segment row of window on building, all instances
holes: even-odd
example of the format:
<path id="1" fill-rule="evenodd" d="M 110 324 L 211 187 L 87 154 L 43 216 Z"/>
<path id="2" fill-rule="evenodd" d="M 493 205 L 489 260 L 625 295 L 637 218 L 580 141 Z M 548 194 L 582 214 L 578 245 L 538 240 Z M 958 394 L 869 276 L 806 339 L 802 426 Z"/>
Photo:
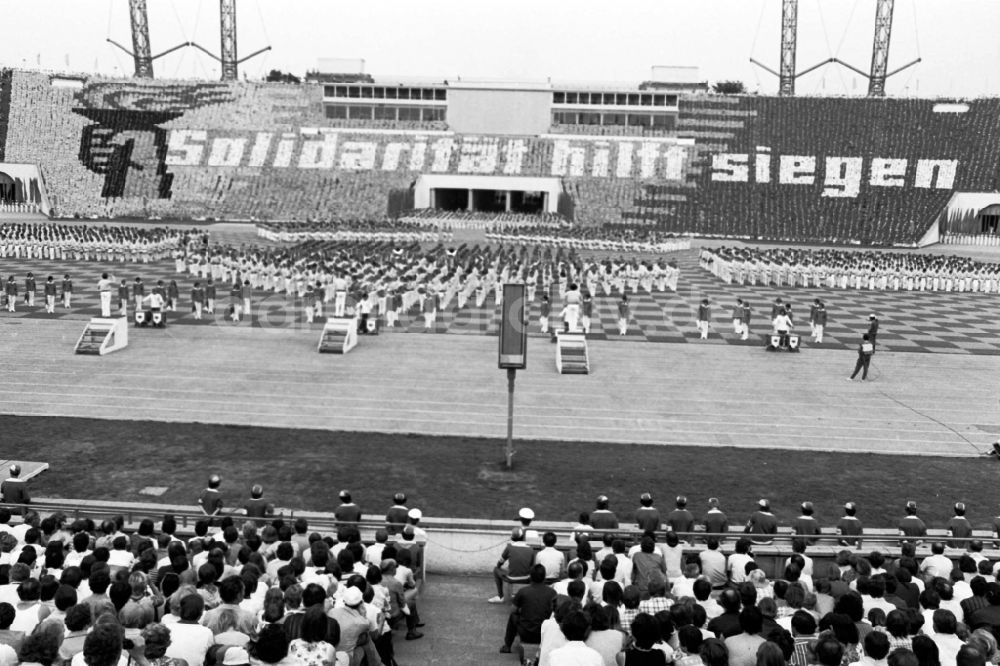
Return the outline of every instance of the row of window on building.
<path id="1" fill-rule="evenodd" d="M 445 107 L 429 106 L 420 107 L 388 105 L 363 105 L 327 104 L 325 108 L 326 118 L 337 119 L 365 120 L 406 121 L 445 121 L 446 111 Z"/>
<path id="2" fill-rule="evenodd" d="M 646 127 L 673 131 L 676 126 L 676 114 L 668 113 L 601 112 L 595 112 L 557 111 L 552 114 L 552 125 L 582 125 L 605 126 L 627 126 Z"/>
<path id="3" fill-rule="evenodd" d="M 445 122 L 447 115 L 446 108 L 434 106 L 406 106 L 382 104 L 374 105 L 340 104 L 333 103 L 325 106 L 325 117 L 332 119 L 372 121 L 373 120 L 390 121 Z M 646 127 L 672 131 L 676 126 L 676 113 L 600 112 L 554 111 L 552 115 L 552 125 L 627 126 Z"/>
<path id="4" fill-rule="evenodd" d="M 553 97 L 553 104 L 578 105 L 589 105 L 647 107 L 658 107 L 665 108 L 678 107 L 678 96 L 674 94 L 640 93 L 580 92 L 556 91 Z"/>
<path id="5" fill-rule="evenodd" d="M 553 95 L 553 103 L 559 105 L 590 105 L 671 108 L 677 107 L 678 98 L 677 94 L 567 91 L 555 91 Z M 363 85 L 326 85 L 324 89 L 324 96 L 328 98 L 351 99 L 399 100 L 442 102 L 447 101 L 447 88 Z"/>
<path id="6" fill-rule="evenodd" d="M 397 86 L 389 86 L 329 85 L 324 87 L 324 97 L 355 99 L 377 99 L 431 101 L 447 101 L 447 91 L 443 88 L 424 88 Z"/>

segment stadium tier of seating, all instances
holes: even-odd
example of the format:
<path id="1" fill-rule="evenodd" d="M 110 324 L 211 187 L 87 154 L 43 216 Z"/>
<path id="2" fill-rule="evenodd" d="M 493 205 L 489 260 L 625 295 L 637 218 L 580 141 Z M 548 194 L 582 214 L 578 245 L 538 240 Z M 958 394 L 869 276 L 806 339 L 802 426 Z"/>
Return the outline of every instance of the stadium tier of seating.
<path id="1" fill-rule="evenodd" d="M 327 216 L 377 219 L 393 212 L 390 200 L 409 190 L 422 174 L 511 176 L 557 178 L 572 201 L 574 221 L 581 224 L 639 223 L 667 232 L 722 237 L 877 245 L 915 245 L 955 192 L 995 192 L 1000 154 L 1000 99 L 947 103 L 934 100 L 681 95 L 674 129 L 564 127 L 542 136 L 462 136 L 436 123 L 415 125 L 375 121 L 358 125 L 324 117 L 321 85 L 82 80 L 78 88 L 53 85 L 49 74 L 8 69 L 0 79 L 0 111 L 7 80 L 10 89 L 3 153 L 7 161 L 39 164 L 57 214 L 72 216 L 155 216 L 188 218 L 298 220 Z"/>

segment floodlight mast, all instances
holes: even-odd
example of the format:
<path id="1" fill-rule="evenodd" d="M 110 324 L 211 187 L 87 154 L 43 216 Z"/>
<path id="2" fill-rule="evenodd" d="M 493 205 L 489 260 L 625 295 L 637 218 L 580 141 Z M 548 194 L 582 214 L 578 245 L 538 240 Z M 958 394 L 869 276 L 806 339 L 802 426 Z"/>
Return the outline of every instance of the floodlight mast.
<path id="1" fill-rule="evenodd" d="M 146 4 L 146 0 L 129 0 L 130 22 L 133 47 L 131 51 L 111 38 L 106 40 L 132 57 L 134 62 L 134 74 L 135 78 L 150 79 L 154 78 L 153 67 L 153 61 L 176 50 L 191 45 L 186 41 L 155 56 L 151 56 L 151 51 Z"/>
<path id="2" fill-rule="evenodd" d="M 874 38 L 869 80 L 868 97 L 881 97 L 885 95 L 885 87 L 887 75 L 887 69 L 894 5 L 894 0 L 878 0 L 876 10 Z"/>
<path id="3" fill-rule="evenodd" d="M 235 81 L 238 77 L 238 65 L 262 53 L 271 50 L 270 45 L 262 48 L 242 58 L 238 58 L 237 39 L 236 8 L 236 0 L 220 0 L 220 57 L 196 43 L 190 41 L 189 45 L 198 49 L 220 63 L 221 67 L 221 80 L 226 81 Z"/>
<path id="4" fill-rule="evenodd" d="M 779 95 L 786 96 L 795 96 L 795 73 L 796 57 L 798 0 L 783 0 L 780 60 L 779 87 Z"/>
<path id="5" fill-rule="evenodd" d="M 795 79 L 827 64 L 836 63 L 868 79 L 869 83 L 868 97 L 884 97 L 886 79 L 922 61 L 920 57 L 892 71 L 887 71 L 894 6 L 894 0 L 877 0 L 872 56 L 870 71 L 866 72 L 836 57 L 831 57 L 799 72 L 795 71 L 796 61 L 798 0 L 783 0 L 782 11 L 780 73 L 751 57 L 750 62 L 779 77 L 779 95 L 792 97 L 795 93 Z"/>

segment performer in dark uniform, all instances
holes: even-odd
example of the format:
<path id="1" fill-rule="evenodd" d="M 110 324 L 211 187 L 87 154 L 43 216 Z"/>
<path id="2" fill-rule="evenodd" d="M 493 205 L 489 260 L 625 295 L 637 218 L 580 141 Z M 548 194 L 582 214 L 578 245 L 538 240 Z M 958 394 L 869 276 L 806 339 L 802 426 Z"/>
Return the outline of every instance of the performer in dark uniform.
<path id="1" fill-rule="evenodd" d="M 866 380 L 874 350 L 874 346 L 870 340 L 870 335 L 867 333 L 863 335 L 861 344 L 858 347 L 858 357 L 855 368 L 852 374 L 847 380 L 852 382 L 859 372 L 863 370 L 862 375 L 862 381 Z"/>
<path id="2" fill-rule="evenodd" d="M 868 333 L 869 340 L 873 348 L 875 347 L 877 340 L 877 335 L 879 328 L 879 321 L 875 314 L 870 314 L 869 318 Z"/>
<path id="3" fill-rule="evenodd" d="M 9 467 L 10 477 L 0 484 L 0 494 L 4 503 L 25 505 L 29 504 L 31 500 L 27 487 L 27 482 L 20 478 L 21 469 L 19 465 L 14 464 Z M 26 512 L 26 507 L 21 511 Z"/>
<path id="4" fill-rule="evenodd" d="M 244 506 L 247 518 L 253 519 L 257 527 L 262 527 L 266 522 L 264 518 L 274 514 L 275 509 L 274 505 L 263 498 L 263 487 L 259 484 L 254 484 L 251 489 L 251 496 Z"/>

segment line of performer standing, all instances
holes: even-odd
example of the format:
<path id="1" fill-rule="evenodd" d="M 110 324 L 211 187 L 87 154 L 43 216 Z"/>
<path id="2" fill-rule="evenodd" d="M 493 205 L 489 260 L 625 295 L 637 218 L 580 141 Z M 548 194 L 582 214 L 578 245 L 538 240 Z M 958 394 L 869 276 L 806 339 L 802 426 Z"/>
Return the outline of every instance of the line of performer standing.
<path id="1" fill-rule="evenodd" d="M 35 301 L 39 290 L 37 281 L 32 272 L 28 272 L 23 283 L 24 289 L 20 293 L 16 278 L 12 275 L 4 282 L 2 291 L 3 307 L 9 312 L 16 312 L 19 295 L 23 297 L 22 303 L 28 307 L 35 307 Z M 65 309 L 71 309 L 73 289 L 73 283 L 68 274 L 62 279 L 61 284 L 56 282 L 55 276 L 49 275 L 40 288 L 44 297 L 44 305 L 46 313 L 55 313 L 56 301 L 60 298 Z"/>

